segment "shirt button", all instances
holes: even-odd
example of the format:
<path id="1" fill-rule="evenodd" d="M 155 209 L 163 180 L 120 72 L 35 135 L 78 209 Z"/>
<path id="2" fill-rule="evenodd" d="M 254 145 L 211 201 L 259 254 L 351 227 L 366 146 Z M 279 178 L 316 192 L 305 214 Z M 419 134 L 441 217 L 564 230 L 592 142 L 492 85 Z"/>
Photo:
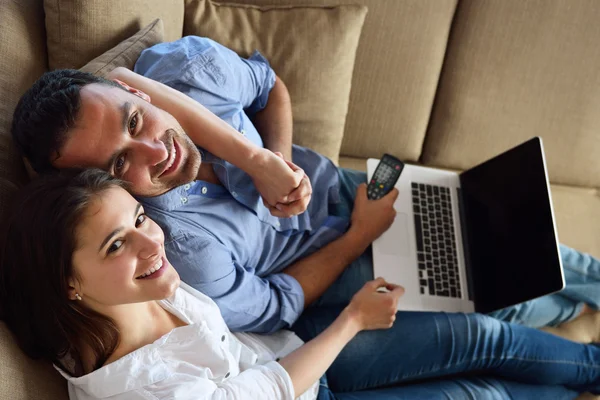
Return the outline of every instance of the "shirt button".
<path id="1" fill-rule="evenodd" d="M 186 184 L 185 186 L 184 184 L 184 189 L 187 190 L 189 190 L 191 186 L 189 185 L 191 184 Z"/>
<path id="2" fill-rule="evenodd" d="M 188 200 L 188 199 L 184 197 L 182 197 L 181 200 L 183 204 L 186 204 Z"/>
<path id="3" fill-rule="evenodd" d="M 230 372 L 227 372 L 225 376 L 225 378 L 228 378 L 230 376 Z"/>
<path id="4" fill-rule="evenodd" d="M 237 192 L 234 191 L 232 192 L 231 193 L 233 197 L 237 197 Z"/>
<path id="5" fill-rule="evenodd" d="M 246 135 L 246 132 L 243 128 L 240 132 L 242 135 Z"/>
<path id="6" fill-rule="evenodd" d="M 221 340 L 223 343 L 225 341 L 226 337 L 226 335 L 222 335 Z"/>
<path id="7" fill-rule="evenodd" d="M 281 225 L 279 221 L 277 221 L 276 223 L 275 221 L 275 226 L 278 227 L 282 226 Z"/>
<path id="8" fill-rule="evenodd" d="M 201 192 L 202 194 L 206 194 L 207 193 L 207 189 L 206 187 L 202 187 Z"/>

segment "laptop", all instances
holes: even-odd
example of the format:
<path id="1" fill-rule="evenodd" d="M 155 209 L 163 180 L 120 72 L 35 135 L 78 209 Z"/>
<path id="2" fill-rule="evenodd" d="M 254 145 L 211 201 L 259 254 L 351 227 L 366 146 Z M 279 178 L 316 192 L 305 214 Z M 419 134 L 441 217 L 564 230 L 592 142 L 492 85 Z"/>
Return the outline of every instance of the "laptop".
<path id="1" fill-rule="evenodd" d="M 375 277 L 382 277 L 405 288 L 405 293 L 399 304 L 399 309 L 406 310 L 486 313 L 562 290 L 565 285 L 542 141 L 538 136 L 462 173 L 458 173 L 407 164 L 395 186 L 399 191 L 399 196 L 394 205 L 397 213 L 394 223 L 372 246 Z M 367 165 L 369 180 L 373 174 L 379 160 L 369 158 Z"/>

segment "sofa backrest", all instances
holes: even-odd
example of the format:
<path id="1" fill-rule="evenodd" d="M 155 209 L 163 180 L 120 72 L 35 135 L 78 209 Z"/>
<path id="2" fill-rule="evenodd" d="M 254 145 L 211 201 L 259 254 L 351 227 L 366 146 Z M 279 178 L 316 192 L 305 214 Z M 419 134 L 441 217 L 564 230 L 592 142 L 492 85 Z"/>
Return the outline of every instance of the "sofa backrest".
<path id="1" fill-rule="evenodd" d="M 9 133 L 13 111 L 21 95 L 47 68 L 47 58 L 43 6 L 39 0 L 0 1 L 0 225 L 7 206 L 9 197 L 18 187 L 27 181 L 23 165 L 12 145 Z M 14 339 L 4 324 L 0 321 L 0 399 L 67 399 L 65 382 L 54 369 L 46 363 L 34 361 L 26 357 L 16 345 Z"/>
<path id="2" fill-rule="evenodd" d="M 535 0 L 531 1 L 513 0 L 491 1 L 461 0 L 457 8 L 439 87 L 422 157 L 424 164 L 460 169 L 468 168 L 533 136 L 543 137 L 550 178 L 553 182 L 570 185 L 600 187 L 600 49 L 600 2 L 593 0 Z"/>

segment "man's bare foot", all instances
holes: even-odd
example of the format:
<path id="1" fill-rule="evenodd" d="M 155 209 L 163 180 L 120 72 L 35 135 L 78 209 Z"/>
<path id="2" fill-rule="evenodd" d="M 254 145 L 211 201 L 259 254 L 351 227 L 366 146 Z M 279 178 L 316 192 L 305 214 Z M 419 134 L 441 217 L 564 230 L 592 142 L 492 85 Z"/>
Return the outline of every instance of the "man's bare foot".
<path id="1" fill-rule="evenodd" d="M 590 311 L 582 312 L 579 316 L 572 320 L 564 323 L 556 327 L 546 327 L 540 329 L 544 331 L 564 338 L 573 341 L 586 344 L 595 343 L 600 343 L 600 311 L 594 310 L 588 307 Z"/>

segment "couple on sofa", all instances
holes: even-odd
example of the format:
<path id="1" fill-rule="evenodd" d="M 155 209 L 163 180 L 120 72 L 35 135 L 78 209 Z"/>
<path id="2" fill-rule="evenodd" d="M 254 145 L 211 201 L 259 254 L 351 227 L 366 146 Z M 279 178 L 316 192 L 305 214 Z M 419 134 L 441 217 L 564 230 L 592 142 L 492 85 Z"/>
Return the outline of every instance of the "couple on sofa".
<path id="1" fill-rule="evenodd" d="M 48 72 L 23 96 L 14 114 L 13 135 L 18 147 L 37 173 L 49 173 L 33 181 L 16 199 L 3 243 L 0 278 L 2 316 L 27 354 L 51 360 L 68 380 L 71 399 L 237 398 L 242 399 L 391 399 L 532 398 L 573 399 L 583 392 L 600 393 L 600 348 L 594 345 L 600 333 L 594 330 L 600 298 L 597 288 L 600 261 L 561 246 L 567 284 L 566 291 L 496 312 L 494 316 L 396 311 L 403 289 L 372 275 L 370 244 L 393 223 L 396 190 L 379 200 L 367 200 L 364 173 L 337 168 L 320 154 L 291 144 L 292 128 L 289 94 L 261 54 L 245 59 L 206 38 L 188 37 L 145 50 L 136 64 L 136 73 L 118 68 L 106 80 L 73 70 Z M 550 333 L 531 328 L 561 325 Z"/>

